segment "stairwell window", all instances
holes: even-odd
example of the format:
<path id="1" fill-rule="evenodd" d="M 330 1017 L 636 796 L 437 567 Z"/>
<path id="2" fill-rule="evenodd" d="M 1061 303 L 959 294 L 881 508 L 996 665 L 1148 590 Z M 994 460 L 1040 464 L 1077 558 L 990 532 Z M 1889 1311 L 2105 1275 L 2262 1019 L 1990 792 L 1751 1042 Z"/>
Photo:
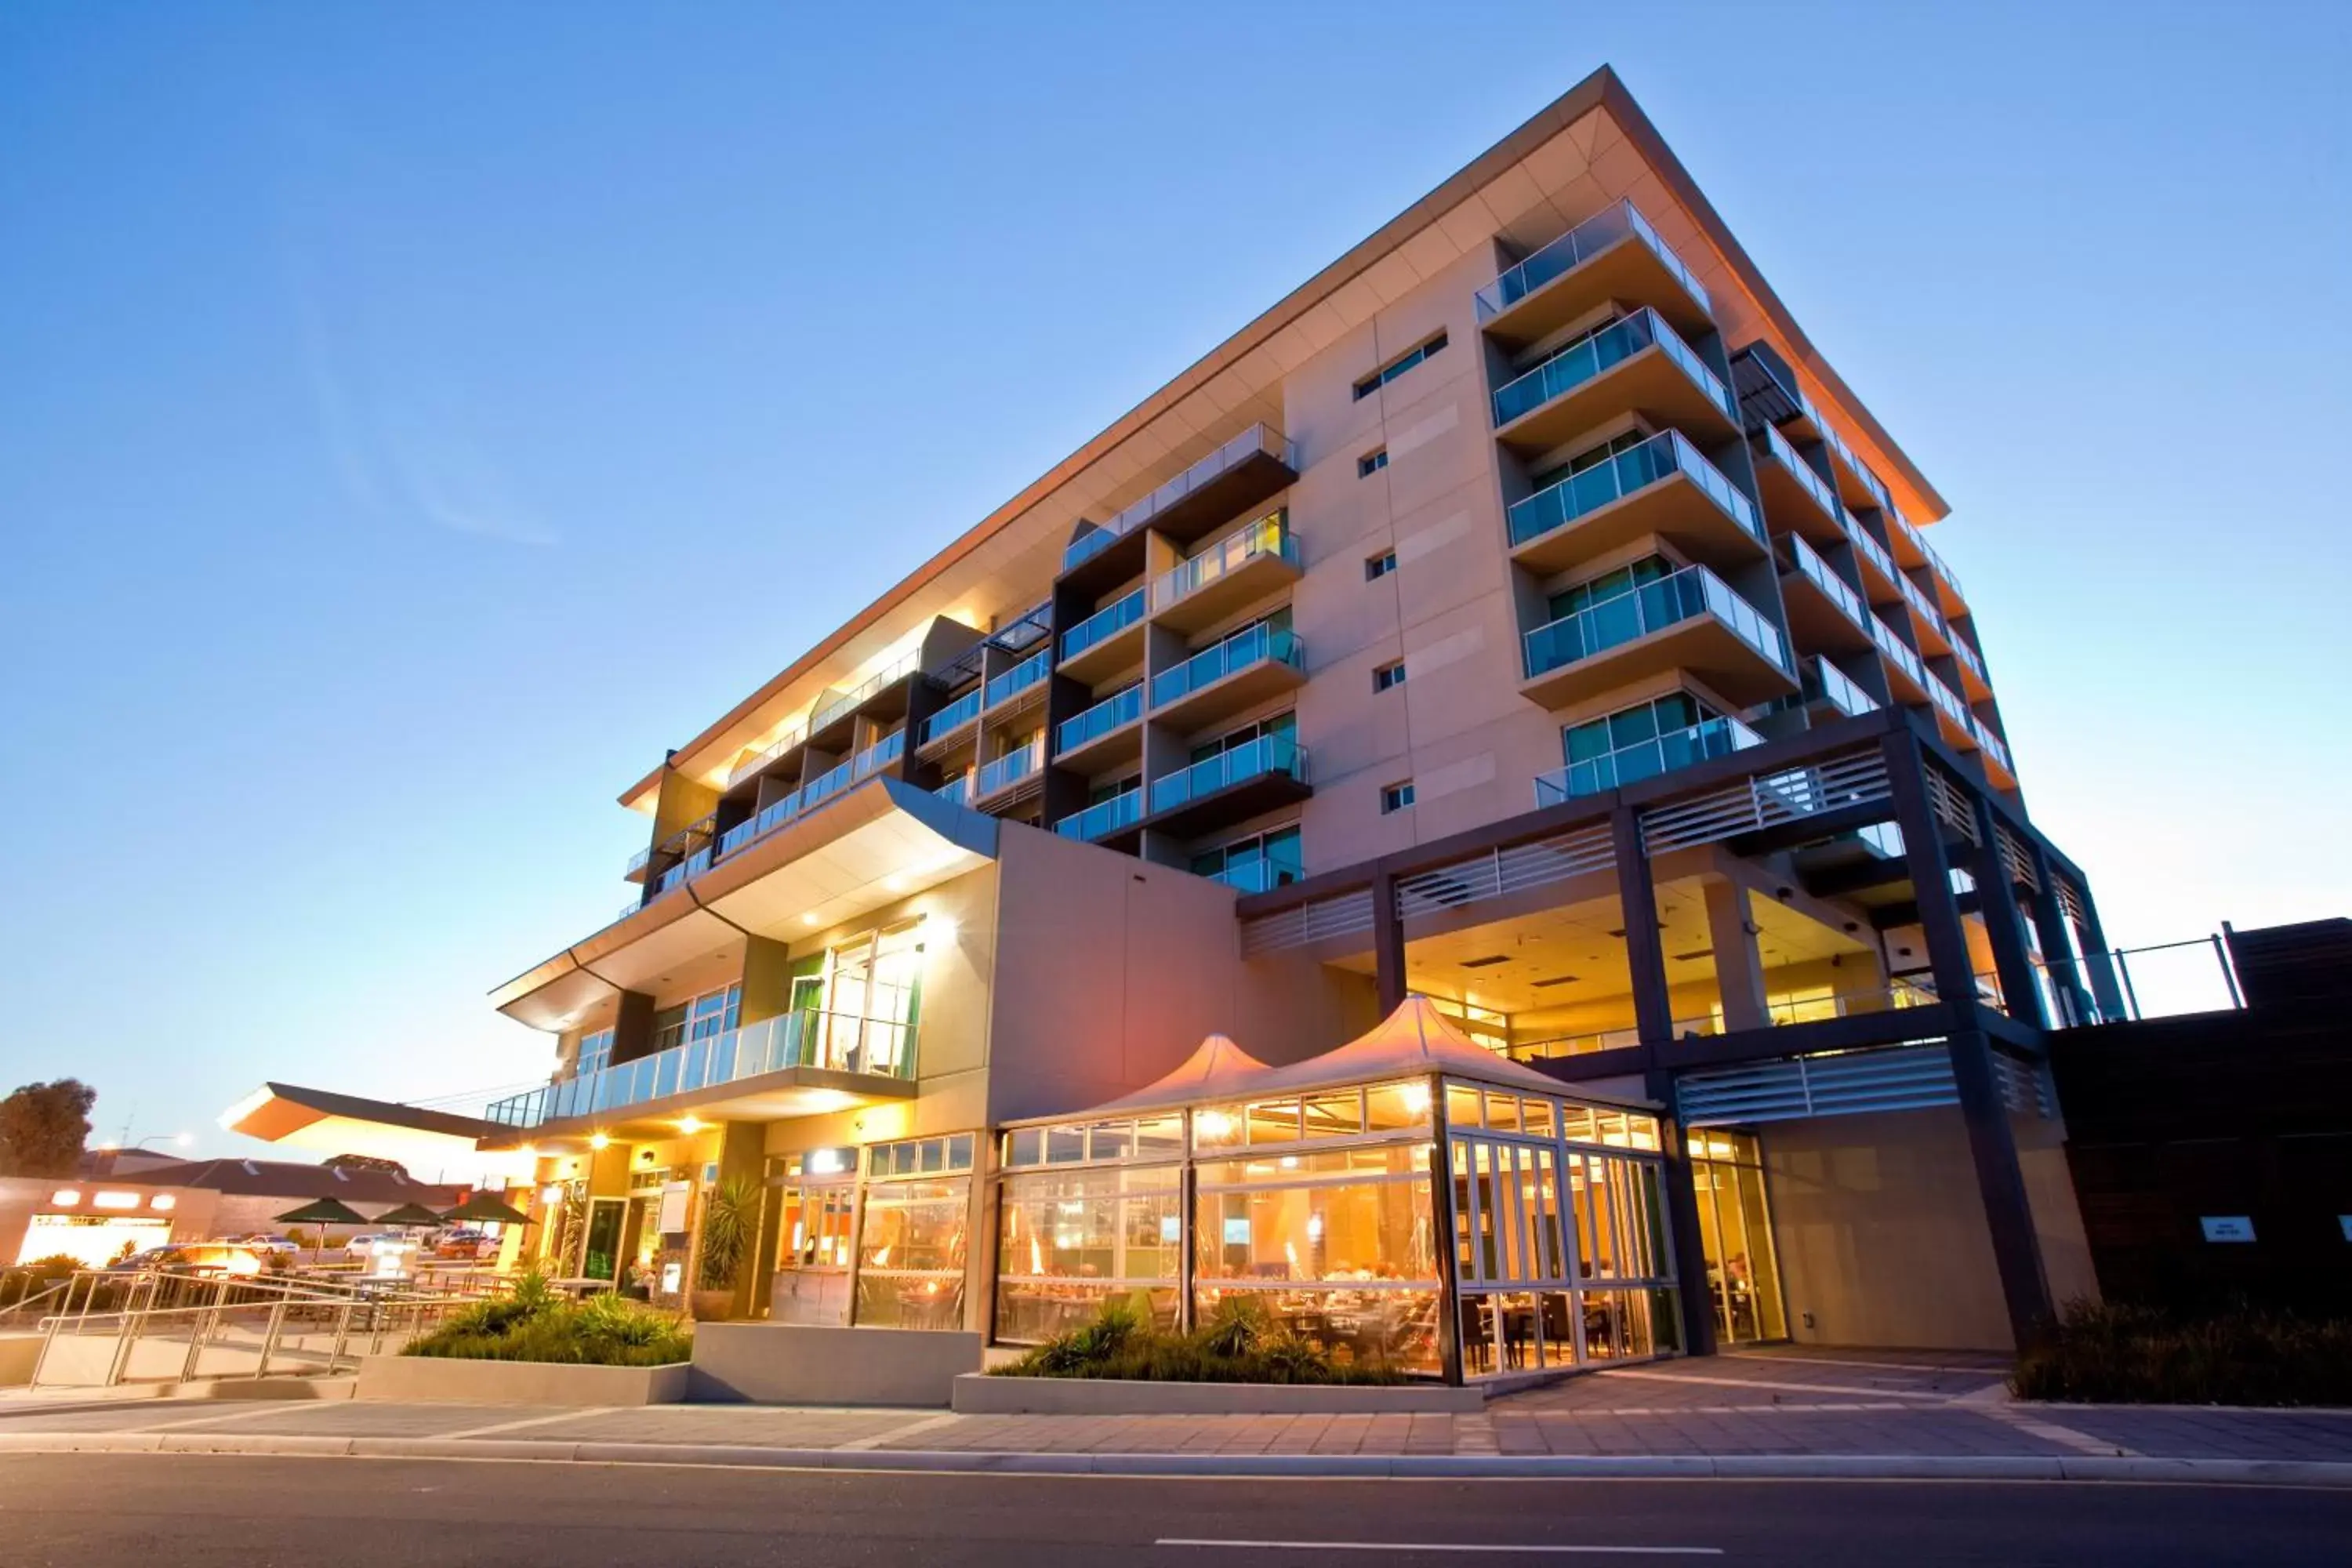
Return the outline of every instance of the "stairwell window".
<path id="1" fill-rule="evenodd" d="M 1382 815 L 1391 815 L 1412 806 L 1415 799 L 1415 787 L 1413 782 L 1409 779 L 1383 786 L 1381 792 L 1381 811 Z"/>
<path id="2" fill-rule="evenodd" d="M 1447 345 L 1447 336 L 1443 331 L 1354 384 L 1354 396 L 1358 401 L 1363 399 L 1443 350 Z"/>
<path id="3" fill-rule="evenodd" d="M 1386 447 L 1381 447 L 1360 458 L 1358 465 L 1359 479 L 1368 478 L 1388 467 L 1389 456 Z"/>
<path id="4" fill-rule="evenodd" d="M 1365 578 L 1367 582 L 1376 581 L 1394 572 L 1398 568 L 1396 552 L 1392 548 L 1367 558 L 1365 564 Z"/>
<path id="5" fill-rule="evenodd" d="M 1407 677 L 1406 666 L 1401 659 L 1376 668 L 1372 673 L 1372 683 L 1375 693 L 1382 692 L 1403 684 Z"/>

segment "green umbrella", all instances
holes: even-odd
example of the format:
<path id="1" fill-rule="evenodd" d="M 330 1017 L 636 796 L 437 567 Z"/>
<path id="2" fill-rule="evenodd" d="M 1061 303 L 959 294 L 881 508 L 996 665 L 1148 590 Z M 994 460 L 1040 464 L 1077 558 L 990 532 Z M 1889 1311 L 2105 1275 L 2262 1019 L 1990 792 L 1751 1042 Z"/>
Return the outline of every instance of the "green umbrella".
<path id="1" fill-rule="evenodd" d="M 534 1223 L 530 1216 L 507 1203 L 495 1193 L 478 1191 L 463 1203 L 442 1214 L 440 1218 L 453 1222 L 494 1222 L 529 1225 Z"/>
<path id="2" fill-rule="evenodd" d="M 416 1203 L 407 1203 L 376 1216 L 373 1224 L 404 1227 L 415 1226 L 438 1226 L 443 1224 L 442 1215 Z"/>
<path id="3" fill-rule="evenodd" d="M 276 1223 L 293 1226 L 315 1224 L 320 1226 L 320 1252 L 325 1250 L 325 1227 L 331 1224 L 355 1226 L 367 1224 L 366 1218 L 335 1198 L 321 1198 L 275 1217 Z"/>

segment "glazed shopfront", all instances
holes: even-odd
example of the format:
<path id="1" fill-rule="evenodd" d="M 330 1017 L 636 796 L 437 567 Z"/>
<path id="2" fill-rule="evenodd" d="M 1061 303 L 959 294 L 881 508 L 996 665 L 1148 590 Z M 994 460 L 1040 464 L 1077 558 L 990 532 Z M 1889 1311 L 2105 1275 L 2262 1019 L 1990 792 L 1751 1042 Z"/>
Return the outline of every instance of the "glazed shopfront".
<path id="1" fill-rule="evenodd" d="M 1679 1350 L 1682 1321 L 1667 1229 L 1658 1121 L 1650 1110 L 1566 1096 L 1556 1082 L 1473 1044 L 1425 1001 L 1415 997 L 1363 1038 L 1292 1067 L 1270 1069 L 1218 1038 L 1158 1084 L 1083 1115 L 1013 1125 L 1001 1133 L 992 1336 L 1003 1343 L 1034 1342 L 1083 1322 L 1117 1300 L 1163 1329 L 1187 1328 L 1234 1295 L 1260 1300 L 1275 1319 L 1343 1361 L 1384 1363 L 1415 1374 L 1474 1380 L 1643 1359 Z"/>

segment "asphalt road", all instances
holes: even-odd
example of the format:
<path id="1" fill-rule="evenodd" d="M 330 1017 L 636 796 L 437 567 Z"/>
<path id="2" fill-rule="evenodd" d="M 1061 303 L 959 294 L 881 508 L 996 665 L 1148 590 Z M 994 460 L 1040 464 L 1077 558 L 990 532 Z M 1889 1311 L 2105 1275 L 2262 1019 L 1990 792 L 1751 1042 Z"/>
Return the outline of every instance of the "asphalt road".
<path id="1" fill-rule="evenodd" d="M 450 1568 L 471 1563 L 513 1568 L 731 1568 L 740 1564 L 919 1564 L 925 1568 L 1467 1568 L 1546 1563 L 1938 1565 L 2343 1564 L 2352 1553 L 2352 1493 L 2249 1488 L 1881 1482 L 1193 1480 L 772 1471 L 648 1466 L 84 1454 L 0 1457 L 0 1563 L 82 1568 Z"/>

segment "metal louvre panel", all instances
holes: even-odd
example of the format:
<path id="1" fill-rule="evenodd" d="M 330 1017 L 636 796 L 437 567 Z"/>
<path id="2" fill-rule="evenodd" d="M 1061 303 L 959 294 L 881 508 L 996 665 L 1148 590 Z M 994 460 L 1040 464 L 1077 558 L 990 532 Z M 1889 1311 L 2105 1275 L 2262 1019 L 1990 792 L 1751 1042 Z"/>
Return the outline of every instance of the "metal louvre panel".
<path id="1" fill-rule="evenodd" d="M 2082 895 L 2074 883 L 2063 876 L 2054 878 L 2058 900 L 2066 919 L 2080 928 L 2087 924 Z"/>
<path id="2" fill-rule="evenodd" d="M 1889 798 L 1891 794 L 1883 756 L 1874 750 L 1832 759 L 1819 764 L 1759 776 L 1642 814 L 1641 825 L 1644 847 L 1652 854 L 1715 842 L 1849 805 Z"/>
<path id="3" fill-rule="evenodd" d="M 2041 883 L 2031 854 L 2008 828 L 1996 824 L 1996 836 L 2002 858 L 2006 864 L 2012 883 L 2041 891 Z"/>
<path id="4" fill-rule="evenodd" d="M 1606 825 L 1596 825 L 1538 841 L 1491 851 L 1398 879 L 1396 892 L 1400 919 L 1407 921 L 1614 867 L 1613 839 Z"/>
<path id="5" fill-rule="evenodd" d="M 1395 885 L 1398 917 L 1404 921 L 1498 896 L 1501 890 L 1496 854 L 1490 853 L 1399 879 Z"/>
<path id="6" fill-rule="evenodd" d="M 1981 843 L 1973 813 L 1969 808 L 1963 792 L 1938 765 L 1928 763 L 1923 770 L 1929 801 L 1935 815 L 1958 830 L 1971 843 Z"/>
<path id="7" fill-rule="evenodd" d="M 1957 1103 L 1947 1046 L 1937 1041 L 1882 1050 L 1785 1060 L 1683 1075 L 1676 1083 L 1676 1101 L 1683 1122 L 1690 1126 L 1750 1123 L 1926 1108 Z"/>
<path id="8" fill-rule="evenodd" d="M 1372 898 L 1368 889 L 1308 903 L 1244 922 L 1242 929 L 1242 952 L 1245 958 L 1370 930 L 1373 922 Z"/>

